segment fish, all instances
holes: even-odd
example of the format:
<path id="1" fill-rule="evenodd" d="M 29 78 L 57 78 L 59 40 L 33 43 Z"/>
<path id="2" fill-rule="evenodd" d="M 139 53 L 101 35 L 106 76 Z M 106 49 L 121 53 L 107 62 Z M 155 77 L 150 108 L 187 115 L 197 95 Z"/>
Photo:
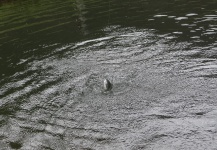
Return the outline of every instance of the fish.
<path id="1" fill-rule="evenodd" d="M 104 79 L 103 87 L 105 91 L 108 91 L 112 89 L 112 84 L 108 79 Z"/>

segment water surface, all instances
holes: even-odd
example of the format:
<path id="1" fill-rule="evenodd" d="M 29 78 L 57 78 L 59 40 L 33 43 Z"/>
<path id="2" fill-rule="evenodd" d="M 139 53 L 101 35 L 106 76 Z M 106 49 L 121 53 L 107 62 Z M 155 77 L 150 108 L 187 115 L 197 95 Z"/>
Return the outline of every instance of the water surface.
<path id="1" fill-rule="evenodd" d="M 69 0 L 65 1 L 24 1 L 19 0 L 0 3 L 0 133 L 0 149 L 58 149 L 62 150 L 81 149 L 91 149 L 95 150 L 107 149 L 111 150 L 166 149 L 217 149 L 216 95 L 217 78 L 216 63 L 216 23 L 217 15 L 216 2 L 212 0 L 203 2 L 198 0 L 193 1 L 181 0 L 173 1 L 167 0 L 163 2 L 146 0 L 104 1 Z M 103 91 L 103 81 L 107 77 L 113 84 L 113 89 L 108 92 Z"/>

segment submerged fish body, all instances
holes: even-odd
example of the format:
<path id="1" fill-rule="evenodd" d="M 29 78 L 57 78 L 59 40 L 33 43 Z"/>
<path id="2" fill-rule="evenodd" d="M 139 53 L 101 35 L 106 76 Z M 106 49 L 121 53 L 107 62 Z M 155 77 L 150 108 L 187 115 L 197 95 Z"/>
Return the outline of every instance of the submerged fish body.
<path id="1" fill-rule="evenodd" d="M 112 85 L 110 81 L 108 79 L 104 79 L 104 83 L 103 86 L 105 91 L 108 91 L 112 89 Z"/>

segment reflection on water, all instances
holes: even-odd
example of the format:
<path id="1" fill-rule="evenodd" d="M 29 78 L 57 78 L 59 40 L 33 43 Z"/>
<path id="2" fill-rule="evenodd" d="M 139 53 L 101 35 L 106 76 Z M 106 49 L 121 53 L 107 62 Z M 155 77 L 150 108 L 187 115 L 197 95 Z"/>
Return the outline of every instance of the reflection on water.
<path id="1" fill-rule="evenodd" d="M 1 3 L 0 10 L 0 86 L 0 149 L 94 149 L 127 149 L 131 150 L 144 149 L 216 149 L 216 95 L 216 79 L 217 75 L 216 66 L 216 10 L 214 1 L 166 1 L 162 2 L 156 1 L 142 0 L 118 2 L 112 0 L 108 1 L 88 1 L 84 0 L 52 1 L 17 1 Z M 106 77 L 114 84 L 110 92 L 103 91 L 103 81 Z"/>

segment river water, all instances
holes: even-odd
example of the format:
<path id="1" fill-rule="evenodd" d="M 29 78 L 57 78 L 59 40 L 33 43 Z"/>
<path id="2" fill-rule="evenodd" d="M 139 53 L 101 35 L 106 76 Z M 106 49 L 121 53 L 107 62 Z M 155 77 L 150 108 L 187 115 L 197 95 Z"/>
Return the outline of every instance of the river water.
<path id="1" fill-rule="evenodd" d="M 216 36 L 217 30 L 217 2 L 213 0 L 202 1 L 196 0 L 178 0 L 174 1 L 168 0 L 161 1 L 151 0 L 130 0 L 120 1 L 110 0 L 106 1 L 100 0 L 68 0 L 64 1 L 56 0 L 15 0 L 17 1 L 0 2 L 0 150 L 12 149 L 33 150 L 128 150 L 190 150 L 194 149 L 201 150 L 207 149 L 212 150 L 217 149 L 217 64 L 217 40 Z M 111 91 L 103 92 L 103 81 L 106 77 L 114 85 Z"/>

